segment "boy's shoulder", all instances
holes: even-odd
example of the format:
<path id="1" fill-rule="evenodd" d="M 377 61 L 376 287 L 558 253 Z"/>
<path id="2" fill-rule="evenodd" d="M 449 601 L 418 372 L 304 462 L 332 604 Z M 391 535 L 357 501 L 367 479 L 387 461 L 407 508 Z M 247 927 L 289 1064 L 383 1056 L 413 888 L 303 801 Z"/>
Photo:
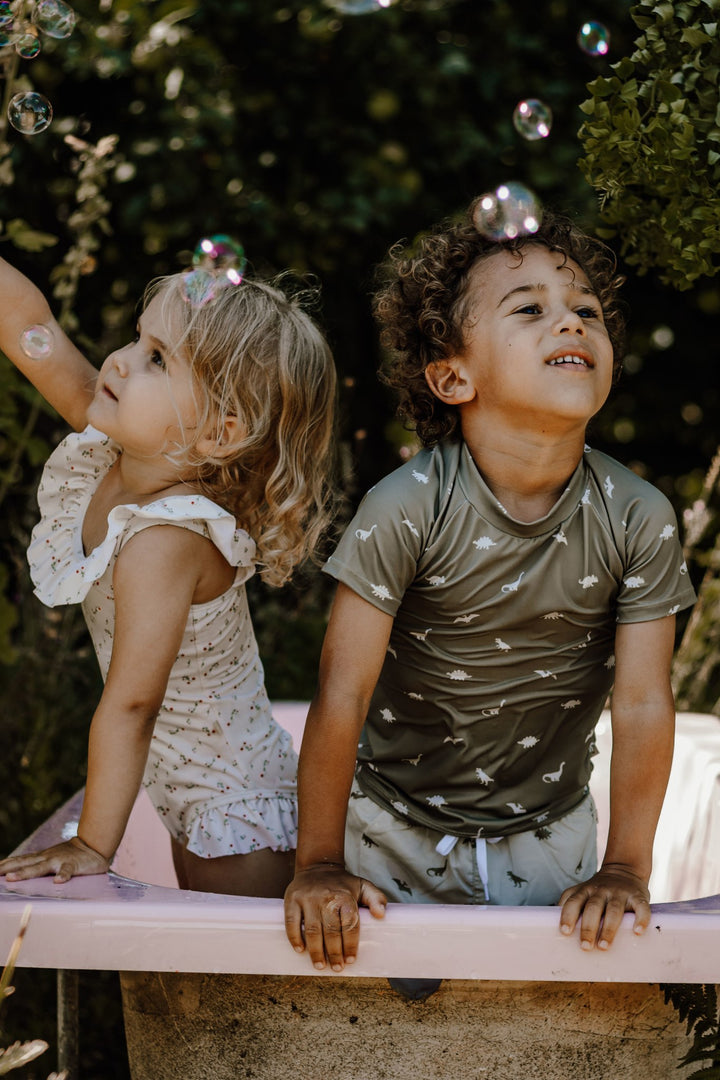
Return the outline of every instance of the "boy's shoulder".
<path id="1" fill-rule="evenodd" d="M 587 470 L 594 478 L 598 487 L 604 492 L 607 503 L 616 505 L 633 503 L 637 500 L 643 500 L 648 509 L 666 510 L 671 505 L 664 493 L 647 480 L 609 455 L 586 446 L 584 460 Z"/>
<path id="2" fill-rule="evenodd" d="M 459 469 L 461 459 L 462 443 L 458 441 L 443 441 L 431 447 L 422 448 L 409 460 L 378 481 L 365 495 L 366 500 L 370 498 L 373 502 L 397 505 L 398 501 L 405 503 L 409 501 L 420 501 L 424 503 L 435 501 L 439 493 L 445 492 L 454 479 Z"/>

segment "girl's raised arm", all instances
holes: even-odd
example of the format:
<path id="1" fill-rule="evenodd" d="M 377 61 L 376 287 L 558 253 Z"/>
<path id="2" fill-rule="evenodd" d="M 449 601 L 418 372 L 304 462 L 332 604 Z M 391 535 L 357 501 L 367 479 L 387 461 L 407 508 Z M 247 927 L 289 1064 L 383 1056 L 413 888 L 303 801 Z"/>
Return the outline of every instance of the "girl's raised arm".
<path id="1" fill-rule="evenodd" d="M 43 294 L 27 277 L 4 260 L 0 258 L 0 349 L 33 384 L 45 398 L 75 430 L 83 430 L 86 425 L 86 410 L 93 396 L 97 370 L 74 345 L 57 323 Z M 52 337 L 52 349 L 46 358 L 32 358 L 24 352 L 21 342 L 24 330 L 35 325 L 42 325 L 50 330 Z"/>

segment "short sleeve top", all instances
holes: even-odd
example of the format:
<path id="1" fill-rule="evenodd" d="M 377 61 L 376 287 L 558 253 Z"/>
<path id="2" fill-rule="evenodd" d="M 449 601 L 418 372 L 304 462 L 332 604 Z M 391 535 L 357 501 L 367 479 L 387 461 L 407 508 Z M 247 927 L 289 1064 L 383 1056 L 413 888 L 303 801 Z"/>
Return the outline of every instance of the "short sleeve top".
<path id="1" fill-rule="evenodd" d="M 584 796 L 590 774 L 594 727 L 613 682 L 615 624 L 658 619 L 692 604 L 695 597 L 682 556 L 674 511 L 661 492 L 609 457 L 588 448 L 558 502 L 546 517 L 528 524 L 513 519 L 488 489 L 464 442 L 444 442 L 417 455 L 369 491 L 325 570 L 394 619 L 386 659 L 369 709 L 359 751 L 358 781 L 366 793 L 397 815 L 457 836 L 503 836 L 561 817 Z"/>

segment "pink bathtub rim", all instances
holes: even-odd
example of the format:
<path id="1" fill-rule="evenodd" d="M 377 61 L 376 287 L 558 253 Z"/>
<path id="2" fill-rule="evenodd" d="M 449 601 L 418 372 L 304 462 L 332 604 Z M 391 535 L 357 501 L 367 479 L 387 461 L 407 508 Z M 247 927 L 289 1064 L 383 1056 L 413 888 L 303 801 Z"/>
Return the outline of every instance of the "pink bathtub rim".
<path id="1" fill-rule="evenodd" d="M 148 834 L 142 795 L 111 873 L 55 886 L 49 878 L 10 884 L 0 877 L 0 955 L 6 956 L 26 905 L 31 904 L 31 918 L 18 965 L 30 968 L 198 972 L 333 977 L 331 971 L 315 972 L 306 956 L 295 954 L 285 939 L 281 901 L 184 891 L 157 883 L 167 877 L 170 847 L 159 821 L 160 846 L 150 850 L 150 884 L 134 876 L 132 848 L 137 828 Z M 716 947 L 720 930 L 720 869 L 708 855 L 720 845 L 712 843 L 703 860 L 707 873 L 693 882 L 700 895 L 653 904 L 652 925 L 642 937 L 632 934 L 632 916 L 628 914 L 611 951 L 582 952 L 577 934 L 567 939 L 559 933 L 556 907 L 505 908 L 391 904 L 381 922 L 361 911 L 362 943 L 358 961 L 343 972 L 344 977 L 475 979 L 523 981 L 719 983 L 720 955 Z M 693 792 L 706 803 L 709 794 L 720 818 L 720 719 L 696 714 L 678 715 L 678 750 L 665 810 L 667 830 L 658 829 L 659 844 L 683 849 L 683 837 L 668 831 L 676 825 L 678 802 L 688 805 L 688 769 L 693 777 Z M 70 835 L 81 810 L 81 791 L 25 841 L 22 848 L 48 844 L 61 835 Z M 299 744 L 307 704 L 277 703 L 274 713 Z M 599 726 L 602 748 L 592 788 L 603 820 L 603 786 L 607 776 L 608 724 L 604 715 Z M 698 842 L 698 829 L 684 846 L 691 854 Z M 701 895 L 704 883 L 710 882 L 711 895 Z"/>

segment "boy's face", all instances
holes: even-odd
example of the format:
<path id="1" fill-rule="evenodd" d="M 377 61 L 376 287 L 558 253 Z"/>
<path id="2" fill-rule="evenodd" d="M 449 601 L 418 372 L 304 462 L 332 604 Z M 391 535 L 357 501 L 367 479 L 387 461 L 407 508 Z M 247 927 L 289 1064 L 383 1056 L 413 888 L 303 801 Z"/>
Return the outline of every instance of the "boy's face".
<path id="1" fill-rule="evenodd" d="M 613 352 L 599 301 L 579 265 L 540 245 L 525 248 L 521 259 L 507 251 L 499 251 L 480 262 L 470 273 L 468 315 L 464 331 L 466 346 L 460 361 L 469 387 L 469 400 L 459 403 L 464 427 L 475 418 L 482 422 L 493 412 L 498 421 L 542 431 L 580 429 L 602 407 L 611 388 L 613 369 Z"/>

